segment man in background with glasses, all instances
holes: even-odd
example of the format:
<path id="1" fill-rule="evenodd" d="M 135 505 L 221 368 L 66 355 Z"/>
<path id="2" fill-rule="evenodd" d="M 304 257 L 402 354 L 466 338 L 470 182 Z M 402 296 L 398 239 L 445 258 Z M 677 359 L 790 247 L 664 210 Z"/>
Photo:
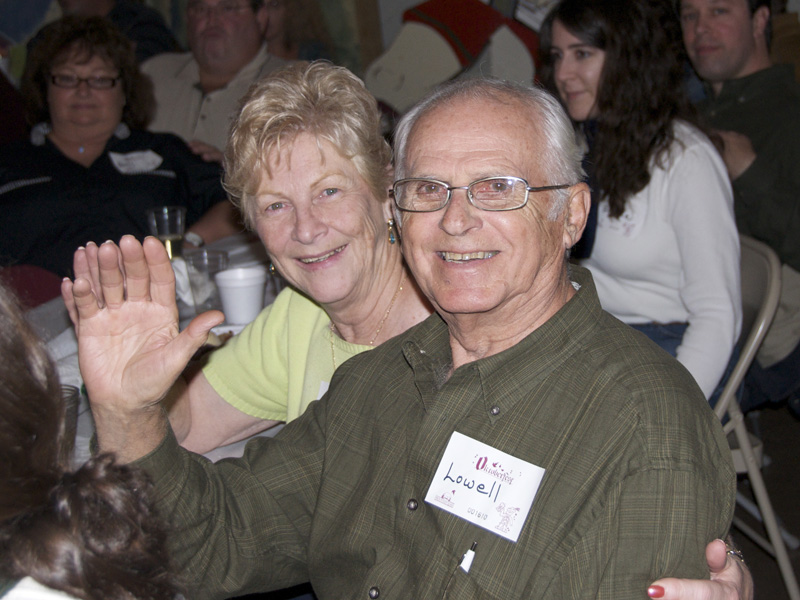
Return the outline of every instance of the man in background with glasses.
<path id="1" fill-rule="evenodd" d="M 153 131 L 173 133 L 183 138 L 195 152 L 207 160 L 221 161 L 230 121 L 238 107 L 238 102 L 254 81 L 285 65 L 286 61 L 268 54 L 263 37 L 268 23 L 268 12 L 262 0 L 189 0 L 187 6 L 187 35 L 190 52 L 163 54 L 142 63 L 142 71 L 153 79 L 156 102 L 156 115 L 149 128 Z"/>
<path id="2" fill-rule="evenodd" d="M 175 557 L 196 598 L 220 598 L 310 581 L 320 598 L 509 599 L 644 598 L 650 583 L 660 576 L 705 577 L 705 544 L 727 533 L 734 505 L 735 476 L 722 428 L 690 374 L 677 362 L 638 333 L 602 311 L 589 271 L 568 265 L 568 252 L 582 234 L 591 200 L 572 126 L 557 100 L 542 90 L 474 79 L 450 83 L 417 106 L 401 121 L 396 136 L 396 178 L 393 190 L 404 255 L 415 279 L 437 312 L 415 327 L 338 367 L 327 394 L 274 438 L 251 441 L 243 458 L 211 464 L 179 447 L 157 402 L 218 318 L 200 317 L 164 347 L 139 348 L 132 321 L 147 325 L 147 304 L 163 302 L 167 259 L 153 253 L 161 248 L 126 245 L 121 255 L 128 275 L 127 306 L 120 293 L 119 256 L 110 244 L 101 258 L 106 308 L 99 308 L 84 279 L 64 288 L 68 303 L 73 292 L 82 366 L 102 449 L 148 469 L 162 498 L 161 512 L 173 526 Z M 118 385 L 128 369 L 148 374 L 147 381 Z"/>

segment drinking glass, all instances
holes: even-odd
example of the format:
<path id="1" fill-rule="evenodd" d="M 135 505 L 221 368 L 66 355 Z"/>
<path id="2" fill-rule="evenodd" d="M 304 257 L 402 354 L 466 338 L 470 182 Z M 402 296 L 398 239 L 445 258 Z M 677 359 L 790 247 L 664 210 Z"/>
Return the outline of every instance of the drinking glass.
<path id="1" fill-rule="evenodd" d="M 177 257 L 182 255 L 182 250 L 183 236 L 185 232 L 186 208 L 181 206 L 163 206 L 147 210 L 147 216 L 150 233 L 158 238 L 164 244 L 170 259 Z"/>

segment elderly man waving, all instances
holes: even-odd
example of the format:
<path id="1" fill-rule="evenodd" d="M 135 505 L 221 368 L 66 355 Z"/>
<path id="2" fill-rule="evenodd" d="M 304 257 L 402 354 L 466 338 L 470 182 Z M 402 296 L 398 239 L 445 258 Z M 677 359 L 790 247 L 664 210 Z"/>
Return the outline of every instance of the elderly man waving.
<path id="1" fill-rule="evenodd" d="M 404 256 L 436 313 L 416 327 L 339 367 L 326 396 L 274 438 L 251 441 L 242 459 L 212 464 L 178 447 L 158 402 L 219 315 L 207 312 L 180 334 L 163 316 L 174 301 L 169 264 L 155 240 L 121 242 L 122 275 L 112 243 L 100 249 L 100 278 L 105 304 L 101 309 L 85 279 L 63 287 L 77 323 L 81 366 L 93 405 L 100 446 L 147 468 L 157 484 L 163 513 L 175 526 L 174 551 L 200 598 L 221 598 L 310 580 L 320 598 L 643 598 L 650 582 L 660 576 L 701 577 L 706 573 L 704 546 L 727 532 L 733 508 L 734 477 L 726 440 L 692 377 L 676 362 L 601 309 L 588 271 L 568 268 L 567 254 L 582 232 L 589 201 L 571 125 L 556 101 L 544 92 L 491 81 L 467 81 L 442 88 L 407 115 L 398 128 L 395 200 L 402 226 Z"/>

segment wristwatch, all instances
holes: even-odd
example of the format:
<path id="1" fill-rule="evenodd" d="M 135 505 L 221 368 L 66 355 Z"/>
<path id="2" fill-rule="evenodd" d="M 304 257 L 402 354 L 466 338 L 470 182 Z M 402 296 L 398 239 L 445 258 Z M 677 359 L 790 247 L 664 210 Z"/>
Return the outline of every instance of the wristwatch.
<path id="1" fill-rule="evenodd" d="M 204 239 L 198 234 L 194 232 L 186 232 L 184 235 L 184 240 L 189 243 L 199 248 L 205 245 Z"/>

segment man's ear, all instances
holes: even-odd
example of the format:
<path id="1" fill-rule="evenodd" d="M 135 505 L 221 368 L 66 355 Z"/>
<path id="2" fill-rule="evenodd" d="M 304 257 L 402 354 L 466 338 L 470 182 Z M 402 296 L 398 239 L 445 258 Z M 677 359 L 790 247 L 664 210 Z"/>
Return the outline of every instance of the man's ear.
<path id="1" fill-rule="evenodd" d="M 564 237 L 563 239 L 566 249 L 572 248 L 577 243 L 581 236 L 585 227 L 588 217 L 591 204 L 591 193 L 587 183 L 579 183 L 569 188 L 569 195 L 564 216 Z"/>
<path id="2" fill-rule="evenodd" d="M 257 24 L 262 36 L 265 35 L 269 21 L 269 13 L 265 3 L 262 3 L 255 12 L 255 16 Z"/>
<path id="3" fill-rule="evenodd" d="M 757 40 L 760 38 L 765 36 L 770 17 L 770 9 L 768 6 L 762 5 L 753 13 L 752 19 L 753 35 Z"/>

